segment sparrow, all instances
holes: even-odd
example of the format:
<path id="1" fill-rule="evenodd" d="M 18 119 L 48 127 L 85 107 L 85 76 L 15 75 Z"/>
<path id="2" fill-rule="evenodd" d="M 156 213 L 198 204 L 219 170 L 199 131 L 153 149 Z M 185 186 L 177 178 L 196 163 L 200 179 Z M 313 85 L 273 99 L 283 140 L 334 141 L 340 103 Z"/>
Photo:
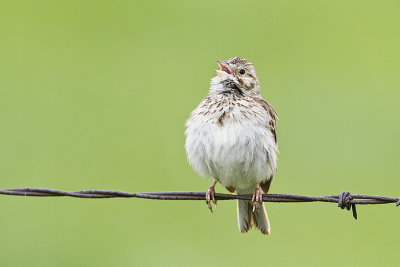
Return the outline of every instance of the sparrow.
<path id="1" fill-rule="evenodd" d="M 186 123 L 186 140 L 185 147 L 189 163 L 198 174 L 206 178 L 212 178 L 214 181 L 207 191 L 205 199 L 208 206 L 212 212 L 211 200 L 216 205 L 215 195 L 215 184 L 219 183 L 232 193 L 243 194 L 253 194 L 252 201 L 244 200 L 238 200 L 237 204 L 238 224 L 240 232 L 244 233 L 249 231 L 253 225 L 264 234 L 270 235 L 270 226 L 267 214 L 262 199 L 262 192 L 267 193 L 277 169 L 277 159 L 278 147 L 276 131 L 277 114 L 272 105 L 267 102 L 261 95 L 260 86 L 254 65 L 244 58 L 238 57 L 233 57 L 223 61 L 217 61 L 220 69 L 216 71 L 216 76 L 212 78 L 209 92 L 200 103 L 192 112 Z"/>

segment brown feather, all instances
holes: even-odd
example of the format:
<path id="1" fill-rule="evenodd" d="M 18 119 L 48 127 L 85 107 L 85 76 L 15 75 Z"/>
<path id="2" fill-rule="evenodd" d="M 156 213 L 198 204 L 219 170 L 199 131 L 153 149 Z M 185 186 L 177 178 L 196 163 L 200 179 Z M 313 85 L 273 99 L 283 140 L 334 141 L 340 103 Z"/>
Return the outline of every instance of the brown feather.
<path id="1" fill-rule="evenodd" d="M 276 132 L 276 124 L 278 117 L 277 113 L 271 104 L 269 103 L 265 100 L 261 98 L 254 97 L 254 99 L 257 103 L 261 104 L 266 111 L 270 114 L 271 118 L 270 122 L 269 120 L 269 125 L 266 126 L 270 129 L 274 136 L 275 141 L 276 145 L 278 142 Z"/>
<path id="2" fill-rule="evenodd" d="M 255 228 L 256 228 L 261 231 L 261 233 L 265 235 L 269 235 L 269 233 L 261 228 L 256 220 L 254 220 L 254 224 Z"/>
<path id="3" fill-rule="evenodd" d="M 247 233 L 252 227 L 254 223 L 254 215 L 252 211 L 253 209 L 253 204 L 250 202 L 248 202 L 248 207 L 247 212 L 248 210 L 248 216 L 249 220 L 248 223 L 244 229 L 244 230 L 241 231 L 241 233 Z"/>
<path id="4" fill-rule="evenodd" d="M 230 186 L 226 187 L 226 189 L 231 193 L 235 193 L 236 191 L 236 189 Z"/>
<path id="5" fill-rule="evenodd" d="M 273 179 L 273 178 L 272 176 L 269 180 L 263 181 L 264 182 L 260 183 L 260 186 L 265 194 L 266 193 L 268 192 Z"/>

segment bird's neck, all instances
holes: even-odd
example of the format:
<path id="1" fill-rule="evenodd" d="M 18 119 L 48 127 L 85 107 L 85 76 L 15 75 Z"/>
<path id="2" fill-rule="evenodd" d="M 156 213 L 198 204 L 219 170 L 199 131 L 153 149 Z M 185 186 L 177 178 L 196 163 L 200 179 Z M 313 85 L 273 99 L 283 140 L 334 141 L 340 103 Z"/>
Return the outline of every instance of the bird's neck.
<path id="1" fill-rule="evenodd" d="M 226 80 L 222 80 L 218 77 L 216 76 L 211 79 L 210 92 L 212 94 L 220 94 L 228 96 L 232 95 L 241 96 L 260 97 L 261 95 L 259 86 L 257 84 L 257 87 L 252 89 L 253 90 L 248 90 L 240 88 L 232 81 Z"/>

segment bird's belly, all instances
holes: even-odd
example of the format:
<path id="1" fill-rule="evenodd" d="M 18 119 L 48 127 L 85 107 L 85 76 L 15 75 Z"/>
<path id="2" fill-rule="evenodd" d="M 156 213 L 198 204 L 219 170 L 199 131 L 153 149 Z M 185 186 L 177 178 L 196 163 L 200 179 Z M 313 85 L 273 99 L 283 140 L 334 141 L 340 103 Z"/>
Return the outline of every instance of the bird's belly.
<path id="1" fill-rule="evenodd" d="M 194 169 L 204 176 L 211 176 L 218 180 L 224 187 L 231 187 L 241 191 L 247 191 L 252 192 L 256 184 L 271 178 L 275 172 L 276 168 L 276 147 L 272 133 L 266 128 L 262 126 L 244 122 L 227 124 L 221 127 L 215 124 L 203 125 L 195 129 L 190 129 L 188 136 L 186 147 L 188 154 L 188 158 Z"/>

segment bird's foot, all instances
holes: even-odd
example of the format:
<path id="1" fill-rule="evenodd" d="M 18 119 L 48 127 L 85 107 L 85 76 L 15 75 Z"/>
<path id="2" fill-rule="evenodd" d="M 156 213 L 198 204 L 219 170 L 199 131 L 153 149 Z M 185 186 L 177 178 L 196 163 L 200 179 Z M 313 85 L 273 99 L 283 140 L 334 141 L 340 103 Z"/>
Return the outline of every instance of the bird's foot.
<path id="1" fill-rule="evenodd" d="M 217 201 L 215 199 L 215 186 L 217 182 L 216 180 L 209 188 L 206 194 L 206 195 L 205 199 L 209 209 L 210 209 L 211 212 L 213 212 L 212 206 L 211 204 L 211 200 L 215 205 L 215 210 L 217 206 Z"/>
<path id="2" fill-rule="evenodd" d="M 257 184 L 257 186 L 253 194 L 252 200 L 253 206 L 253 213 L 257 208 L 257 211 L 262 203 L 262 191 L 261 187 Z"/>

